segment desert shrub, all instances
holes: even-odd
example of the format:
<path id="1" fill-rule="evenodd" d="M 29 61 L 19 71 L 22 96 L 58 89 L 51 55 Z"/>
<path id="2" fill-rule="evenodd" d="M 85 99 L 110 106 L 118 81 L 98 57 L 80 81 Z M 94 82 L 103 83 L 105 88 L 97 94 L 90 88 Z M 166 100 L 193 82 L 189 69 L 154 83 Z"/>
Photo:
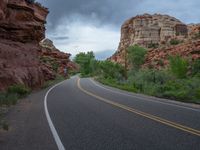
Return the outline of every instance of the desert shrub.
<path id="1" fill-rule="evenodd" d="M 170 42 L 171 45 L 177 45 L 182 42 L 176 39 L 171 39 Z"/>
<path id="2" fill-rule="evenodd" d="M 191 65 L 191 73 L 193 76 L 199 74 L 200 74 L 200 59 L 198 59 L 194 61 Z"/>
<path id="3" fill-rule="evenodd" d="M 150 43 L 149 45 L 148 43 L 148 48 L 158 48 L 159 46 L 159 44 L 157 43 Z"/>
<path id="4" fill-rule="evenodd" d="M 196 102 L 200 101 L 198 96 L 200 87 L 200 79 L 196 78 L 191 78 L 189 79 L 182 79 L 170 80 L 164 84 L 164 85 L 160 87 L 160 92 L 163 98 L 164 97 L 174 99 L 190 102 Z"/>
<path id="5" fill-rule="evenodd" d="M 130 46 L 128 49 L 128 60 L 132 67 L 132 69 L 139 70 L 141 66 L 145 61 L 145 56 L 147 52 L 148 51 L 144 48 L 137 45 L 133 46 Z"/>
<path id="6" fill-rule="evenodd" d="M 169 60 L 170 62 L 170 70 L 172 73 L 174 75 L 178 78 L 185 78 L 187 74 L 188 68 L 188 61 L 186 59 L 182 58 L 179 56 L 170 56 Z"/>
<path id="7" fill-rule="evenodd" d="M 52 62 L 52 65 L 51 63 L 53 70 L 57 73 L 58 72 L 59 64 L 56 62 Z"/>
<path id="8" fill-rule="evenodd" d="M 9 87 L 7 91 L 8 91 L 8 94 L 19 94 L 17 95 L 22 96 L 26 95 L 30 93 L 30 89 L 26 87 L 23 85 L 19 85 L 21 84 L 17 85 L 14 85 Z"/>
<path id="9" fill-rule="evenodd" d="M 137 92 L 137 89 L 133 86 L 124 82 L 119 82 L 118 80 L 110 78 L 98 78 L 97 80 L 102 83 L 106 85 L 107 85 L 117 88 L 128 91 L 133 92 Z"/>
<path id="10" fill-rule="evenodd" d="M 120 65 L 119 64 L 108 61 L 102 61 L 100 62 L 99 63 L 99 67 L 101 74 L 104 78 L 111 78 L 121 80 L 124 76 L 124 67 L 123 67 Z"/>
<path id="11" fill-rule="evenodd" d="M 195 40 L 200 38 L 200 30 L 198 33 L 194 34 L 193 39 L 195 39 Z"/>
<path id="12" fill-rule="evenodd" d="M 8 93 L 10 94 L 6 93 L 0 93 L 0 106 L 5 105 L 10 106 L 11 105 L 15 105 L 16 104 L 18 99 L 19 99 L 19 95 L 15 93 Z"/>
<path id="13" fill-rule="evenodd" d="M 195 95 L 196 97 L 199 101 L 200 103 L 200 88 L 198 88 L 197 90 L 196 88 Z"/>

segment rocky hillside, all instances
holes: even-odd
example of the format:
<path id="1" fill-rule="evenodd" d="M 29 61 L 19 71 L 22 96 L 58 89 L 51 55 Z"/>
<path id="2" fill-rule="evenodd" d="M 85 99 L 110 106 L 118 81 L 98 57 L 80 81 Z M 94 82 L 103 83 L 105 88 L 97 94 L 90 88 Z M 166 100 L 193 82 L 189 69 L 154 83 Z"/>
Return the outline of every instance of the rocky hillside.
<path id="1" fill-rule="evenodd" d="M 146 66 L 151 65 L 159 67 L 159 63 L 162 58 L 162 64 L 160 65 L 167 64 L 168 52 L 171 54 L 177 54 L 186 55 L 191 54 L 193 58 L 199 58 L 199 46 L 195 47 L 194 42 L 197 46 L 199 43 L 198 39 L 200 26 L 198 25 L 187 25 L 175 18 L 167 15 L 154 14 L 154 15 L 145 14 L 143 15 L 139 15 L 128 20 L 122 25 L 121 32 L 121 37 L 118 49 L 115 54 L 108 59 L 114 62 L 117 62 L 123 65 L 125 64 L 126 49 L 130 46 L 137 44 L 141 46 L 145 47 L 149 50 L 147 56 Z M 172 43 L 175 42 L 175 44 Z"/>
<path id="2" fill-rule="evenodd" d="M 53 69 L 40 61 L 41 54 L 43 50 L 39 44 L 40 41 L 45 38 L 45 29 L 46 17 L 48 14 L 48 9 L 41 6 L 40 4 L 30 3 L 25 0 L 1 0 L 0 7 L 0 90 L 4 90 L 9 86 L 15 84 L 24 84 L 29 87 L 34 88 L 40 87 L 46 80 L 53 79 L 55 78 L 55 74 Z M 67 55 L 57 51 L 59 55 L 58 60 L 62 55 L 62 61 L 66 60 L 66 62 L 69 62 L 69 54 Z"/>
<path id="3" fill-rule="evenodd" d="M 51 70 L 60 74 L 64 74 L 64 68 L 66 67 L 70 70 L 78 70 L 78 69 L 77 65 L 73 63 L 70 59 L 71 54 L 62 52 L 57 49 L 54 45 L 52 41 L 49 39 L 46 38 L 39 42 L 40 47 L 39 54 L 40 61 L 43 66 L 45 66 Z M 48 77 L 44 77 L 47 78 L 48 81 Z"/>

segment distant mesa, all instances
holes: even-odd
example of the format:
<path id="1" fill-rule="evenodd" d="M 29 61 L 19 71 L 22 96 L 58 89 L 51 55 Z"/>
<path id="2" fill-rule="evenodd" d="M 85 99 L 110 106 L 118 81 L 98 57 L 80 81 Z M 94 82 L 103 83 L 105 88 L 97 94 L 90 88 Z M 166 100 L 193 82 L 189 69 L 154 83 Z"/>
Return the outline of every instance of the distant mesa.
<path id="1" fill-rule="evenodd" d="M 182 22 L 179 20 L 171 16 L 167 15 L 156 14 L 152 15 L 148 14 L 144 14 L 142 15 L 138 15 L 130 19 L 129 19 L 122 25 L 121 30 L 121 37 L 118 49 L 113 56 L 110 57 L 109 60 L 120 63 L 120 64 L 124 65 L 125 63 L 124 54 L 125 56 L 126 51 L 129 46 L 137 44 L 150 50 L 153 49 L 165 49 L 170 48 L 172 39 L 173 40 L 177 42 L 178 41 L 181 43 L 186 43 L 190 41 L 194 41 L 194 36 L 199 33 L 200 29 L 200 25 L 187 25 Z"/>

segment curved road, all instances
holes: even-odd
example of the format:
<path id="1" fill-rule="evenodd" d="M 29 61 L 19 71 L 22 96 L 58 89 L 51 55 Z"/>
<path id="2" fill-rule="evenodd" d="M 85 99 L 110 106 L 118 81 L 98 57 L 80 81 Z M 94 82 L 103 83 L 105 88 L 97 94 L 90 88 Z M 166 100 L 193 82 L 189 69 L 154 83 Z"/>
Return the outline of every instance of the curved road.
<path id="1" fill-rule="evenodd" d="M 55 86 L 46 94 L 46 114 L 55 139 L 60 150 L 62 149 L 71 150 L 159 150 L 200 150 L 200 108 L 196 105 L 192 105 L 171 101 L 135 94 L 104 86 L 88 78 L 80 79 L 76 76 Z"/>

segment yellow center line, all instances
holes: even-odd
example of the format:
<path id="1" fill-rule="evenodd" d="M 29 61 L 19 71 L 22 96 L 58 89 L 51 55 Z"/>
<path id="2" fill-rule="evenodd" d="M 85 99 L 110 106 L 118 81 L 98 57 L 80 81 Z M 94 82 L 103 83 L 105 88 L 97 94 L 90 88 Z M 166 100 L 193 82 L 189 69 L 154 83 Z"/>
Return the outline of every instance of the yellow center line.
<path id="1" fill-rule="evenodd" d="M 164 124 L 171 127 L 187 132 L 194 135 L 200 136 L 200 131 L 183 125 L 167 120 L 150 114 L 146 113 L 130 107 L 123 105 L 119 103 L 114 102 L 110 100 L 99 96 L 86 90 L 81 87 L 80 82 L 80 78 L 78 78 L 77 83 L 78 88 L 83 92 L 86 93 L 86 94 L 96 98 L 99 99 L 99 100 L 111 105 L 125 110 L 136 114 L 142 116 L 151 120 L 153 120 L 162 124 Z"/>

